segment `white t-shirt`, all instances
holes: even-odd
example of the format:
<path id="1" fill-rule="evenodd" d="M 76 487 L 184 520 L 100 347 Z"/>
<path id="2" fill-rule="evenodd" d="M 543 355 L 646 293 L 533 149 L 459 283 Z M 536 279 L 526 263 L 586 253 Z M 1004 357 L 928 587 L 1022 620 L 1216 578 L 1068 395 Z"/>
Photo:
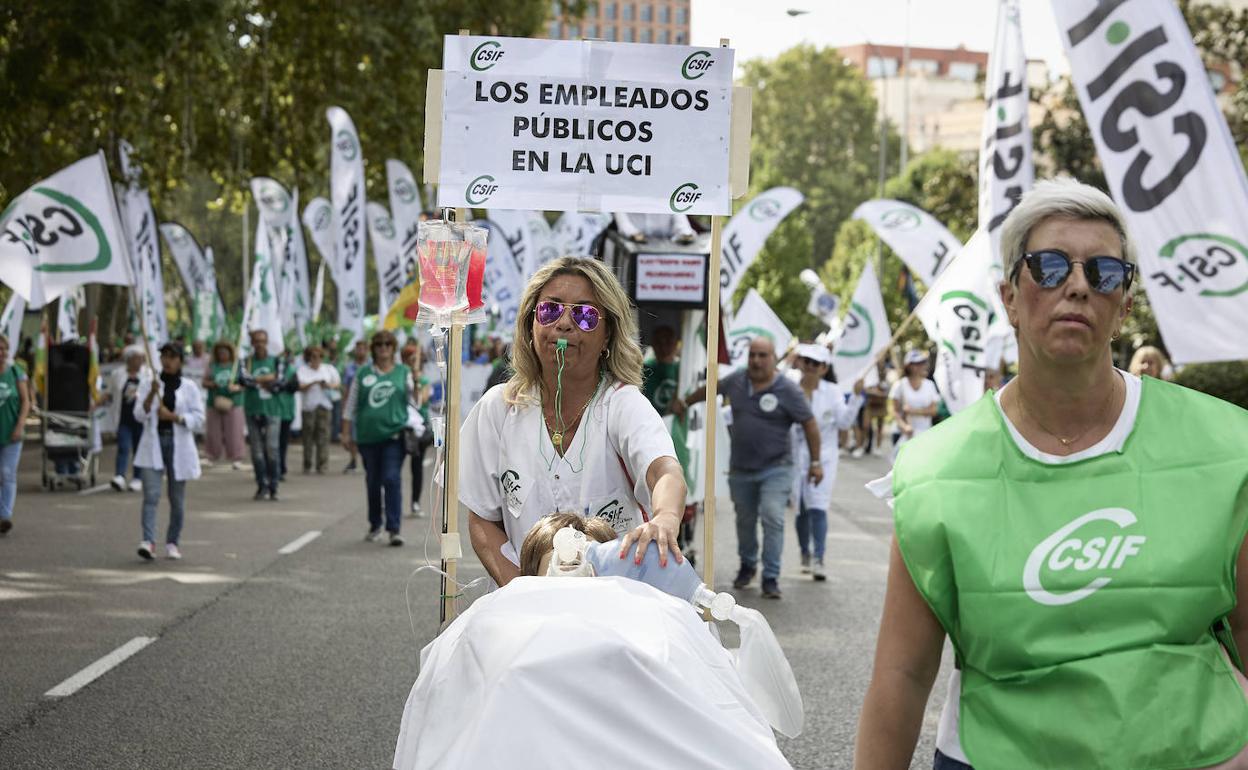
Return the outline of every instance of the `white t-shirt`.
<path id="1" fill-rule="evenodd" d="M 1068 464 L 1123 450 L 1127 439 L 1134 427 L 1139 408 L 1142 385 L 1139 377 L 1117 369 L 1124 382 L 1126 390 L 1124 405 L 1117 421 L 1108 434 L 1095 445 L 1079 452 L 1064 456 L 1049 454 L 1041 451 L 1028 442 L 1015 427 L 1000 406 L 1001 395 L 1010 383 L 994 394 L 994 401 L 1013 440 L 1023 454 L 1039 462 L 1054 465 Z M 937 731 L 936 748 L 944 755 L 969 765 L 969 760 L 961 748 L 959 732 L 960 671 L 954 669 L 949 679 L 947 696 L 942 711 Z M 884 498 L 892 506 L 892 472 L 885 477 L 871 482 L 867 486 L 876 496 Z"/>
<path id="2" fill-rule="evenodd" d="M 503 554 L 518 565 L 520 546 L 531 527 L 543 516 L 560 510 L 606 519 L 617 533 L 625 533 L 649 518 L 650 498 L 645 475 L 654 459 L 675 456 L 672 440 L 660 416 L 638 388 L 605 380 L 584 414 L 562 458 L 555 450 L 536 399 L 523 405 L 508 405 L 504 399 L 505 384 L 493 387 L 472 409 L 461 428 L 459 500 L 483 519 L 503 522 L 511 548 L 503 547 Z"/>
<path id="3" fill-rule="evenodd" d="M 903 377 L 894 383 L 888 395 L 890 401 L 900 401 L 905 408 L 912 409 L 924 409 L 939 403 L 940 397 L 935 384 L 929 379 L 922 380 L 918 389 L 912 387 L 908 378 Z M 916 415 L 906 418 L 913 429 L 915 437 L 933 426 L 933 417 Z"/>
<path id="4" fill-rule="evenodd" d="M 297 383 L 301 386 L 312 384 L 308 390 L 302 392 L 302 410 L 311 411 L 318 408 L 332 409 L 333 405 L 329 392 L 322 385 L 333 386 L 340 385 L 340 376 L 334 366 L 323 363 L 316 369 L 305 363 L 300 365 L 296 372 Z"/>

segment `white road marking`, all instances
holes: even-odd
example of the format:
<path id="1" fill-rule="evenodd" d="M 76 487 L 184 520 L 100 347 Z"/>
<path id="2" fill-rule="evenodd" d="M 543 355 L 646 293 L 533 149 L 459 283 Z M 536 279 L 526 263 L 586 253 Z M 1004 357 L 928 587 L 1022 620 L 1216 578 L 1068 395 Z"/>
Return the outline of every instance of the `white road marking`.
<path id="1" fill-rule="evenodd" d="M 306 545 L 314 540 L 323 533 L 320 531 L 309 531 L 285 546 L 279 550 L 279 554 L 288 555 L 296 552 Z"/>
<path id="2" fill-rule="evenodd" d="M 81 491 L 77 494 L 81 496 L 91 495 L 111 489 L 111 485 L 108 483 L 104 483 Z"/>
<path id="3" fill-rule="evenodd" d="M 83 669 L 45 693 L 45 697 L 58 698 L 70 696 L 155 641 L 157 637 L 136 637 Z"/>

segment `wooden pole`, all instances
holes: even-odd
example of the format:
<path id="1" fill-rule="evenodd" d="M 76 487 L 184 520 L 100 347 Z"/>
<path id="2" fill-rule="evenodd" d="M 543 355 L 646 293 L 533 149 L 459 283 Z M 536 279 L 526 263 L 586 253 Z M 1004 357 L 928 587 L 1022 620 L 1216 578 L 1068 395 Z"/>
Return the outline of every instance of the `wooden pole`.
<path id="1" fill-rule="evenodd" d="M 440 618 L 443 623 L 453 620 L 457 615 L 455 599 L 458 592 L 457 575 L 457 564 L 462 552 L 459 536 L 459 508 L 458 497 L 459 475 L 459 443 L 463 338 L 464 326 L 463 322 L 453 322 L 450 328 L 450 342 L 448 355 L 446 389 L 444 400 L 446 406 L 444 462 L 446 479 L 441 538 L 442 598 Z M 467 209 L 455 209 L 456 224 L 466 223 L 468 215 Z"/>
<path id="2" fill-rule="evenodd" d="M 708 303 L 706 344 L 707 349 L 705 466 L 704 470 L 703 551 L 701 556 L 703 569 L 703 581 L 709 589 L 714 590 L 714 547 L 716 504 L 716 446 L 718 419 L 717 393 L 718 389 L 720 298 L 721 241 L 723 222 L 722 215 L 712 215 L 711 228 L 710 263 L 708 267 Z"/>

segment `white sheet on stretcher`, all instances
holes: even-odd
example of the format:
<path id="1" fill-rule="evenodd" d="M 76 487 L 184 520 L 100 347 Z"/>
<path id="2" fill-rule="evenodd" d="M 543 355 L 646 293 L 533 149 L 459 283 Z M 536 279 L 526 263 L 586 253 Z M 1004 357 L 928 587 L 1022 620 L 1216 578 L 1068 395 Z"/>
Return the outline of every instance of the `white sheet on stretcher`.
<path id="1" fill-rule="evenodd" d="M 682 768 L 790 768 L 777 746 L 770 726 L 746 693 L 728 654 L 690 605 L 640 582 L 615 577 L 583 578 L 523 577 L 480 599 L 433 642 L 405 707 L 394 759 L 394 769 L 504 768 L 508 769 L 677 767 Z"/>

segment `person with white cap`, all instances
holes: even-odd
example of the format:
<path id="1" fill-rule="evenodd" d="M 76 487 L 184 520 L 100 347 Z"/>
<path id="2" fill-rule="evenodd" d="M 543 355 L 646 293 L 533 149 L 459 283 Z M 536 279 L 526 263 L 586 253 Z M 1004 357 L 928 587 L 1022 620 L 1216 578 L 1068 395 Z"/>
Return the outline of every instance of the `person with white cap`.
<path id="1" fill-rule="evenodd" d="M 816 581 L 827 580 L 823 562 L 827 533 L 827 512 L 835 482 L 839 454 L 831 449 L 837 445 L 839 432 L 852 426 L 864 401 L 864 384 L 861 379 L 854 384 L 852 393 L 847 397 L 836 383 L 826 379 L 831 363 L 831 351 L 824 345 L 804 343 L 796 348 L 795 366 L 787 375 L 796 382 L 809 402 L 821 436 L 820 444 L 825 448 L 821 453 L 823 473 L 819 481 L 795 475 L 791 501 L 798 511 L 795 521 L 801 553 L 802 572 L 809 572 Z M 801 425 L 795 424 L 790 428 L 790 443 L 795 468 L 808 467 L 810 454 Z"/>
<path id="2" fill-rule="evenodd" d="M 940 397 L 934 382 L 927 378 L 928 368 L 928 354 L 922 350 L 910 350 L 904 356 L 904 376 L 895 383 L 889 393 L 889 400 L 893 406 L 895 418 L 902 435 L 893 448 L 893 459 L 895 459 L 900 446 L 920 434 L 931 428 L 940 403 Z"/>

